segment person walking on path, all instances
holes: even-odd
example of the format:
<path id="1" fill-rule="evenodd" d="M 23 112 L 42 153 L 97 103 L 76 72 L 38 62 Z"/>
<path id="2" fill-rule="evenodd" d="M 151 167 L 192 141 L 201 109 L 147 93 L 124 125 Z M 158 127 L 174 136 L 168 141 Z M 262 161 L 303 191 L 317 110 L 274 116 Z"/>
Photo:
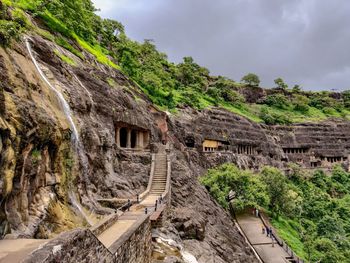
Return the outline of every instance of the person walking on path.
<path id="1" fill-rule="evenodd" d="M 270 237 L 273 237 L 272 228 L 270 225 L 269 230 Z"/>
<path id="2" fill-rule="evenodd" d="M 255 216 L 258 217 L 259 217 L 259 209 L 257 207 L 255 210 Z"/>
<path id="3" fill-rule="evenodd" d="M 266 227 L 266 235 L 268 238 L 269 234 L 269 229 L 267 225 Z"/>

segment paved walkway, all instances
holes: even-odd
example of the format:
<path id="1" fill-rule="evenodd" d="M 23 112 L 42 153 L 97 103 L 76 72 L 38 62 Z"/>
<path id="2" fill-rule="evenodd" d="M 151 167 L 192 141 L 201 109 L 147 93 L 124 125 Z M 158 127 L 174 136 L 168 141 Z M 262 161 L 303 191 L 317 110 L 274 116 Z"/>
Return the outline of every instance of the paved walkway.
<path id="1" fill-rule="evenodd" d="M 260 218 L 258 218 L 251 214 L 247 212 L 239 215 L 237 215 L 237 221 L 249 241 L 255 249 L 264 263 L 284 263 L 289 262 L 287 259 L 289 256 L 286 251 L 275 242 L 274 247 L 272 247 L 272 239 L 266 236 L 266 234 L 262 234 L 262 226 L 263 224 Z"/>
<path id="2" fill-rule="evenodd" d="M 33 251 L 42 245 L 49 241 L 47 240 L 24 239 L 17 239 L 15 240 L 0 240 L 0 263 L 18 263 L 22 262 L 23 259 Z"/>
<path id="3" fill-rule="evenodd" d="M 149 213 L 153 213 L 156 201 L 165 190 L 166 189 L 167 173 L 167 158 L 165 153 L 163 154 L 156 154 L 155 163 L 155 168 L 151 184 L 151 188 L 149 193 L 144 200 L 143 200 L 138 204 L 133 205 L 130 210 L 122 214 L 114 224 L 99 235 L 98 238 L 108 249 L 115 242 L 135 224 L 137 223 L 140 218 L 145 215 L 145 209 L 146 207 Z"/>

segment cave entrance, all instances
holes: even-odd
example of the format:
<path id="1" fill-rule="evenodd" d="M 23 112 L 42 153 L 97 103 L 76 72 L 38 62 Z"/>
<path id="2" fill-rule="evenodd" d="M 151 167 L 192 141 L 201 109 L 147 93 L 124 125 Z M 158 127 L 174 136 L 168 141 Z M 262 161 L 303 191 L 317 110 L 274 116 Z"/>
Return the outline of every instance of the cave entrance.
<path id="1" fill-rule="evenodd" d="M 123 148 L 137 150 L 141 150 L 149 148 L 150 140 L 150 133 L 148 130 L 124 123 L 120 123 L 120 127 L 116 126 L 115 137 L 115 141 L 118 147 Z"/>
<path id="2" fill-rule="evenodd" d="M 195 147 L 195 141 L 193 137 L 186 137 L 185 139 L 185 143 L 186 147 L 193 148 Z"/>
<path id="3" fill-rule="evenodd" d="M 124 127 L 120 129 L 119 134 L 120 134 L 119 139 L 120 147 L 125 148 L 127 147 L 127 139 L 128 135 L 127 137 L 128 133 L 127 128 Z"/>
<path id="4" fill-rule="evenodd" d="M 137 142 L 138 132 L 136 130 L 132 130 L 131 133 L 131 148 L 136 148 L 137 144 Z"/>

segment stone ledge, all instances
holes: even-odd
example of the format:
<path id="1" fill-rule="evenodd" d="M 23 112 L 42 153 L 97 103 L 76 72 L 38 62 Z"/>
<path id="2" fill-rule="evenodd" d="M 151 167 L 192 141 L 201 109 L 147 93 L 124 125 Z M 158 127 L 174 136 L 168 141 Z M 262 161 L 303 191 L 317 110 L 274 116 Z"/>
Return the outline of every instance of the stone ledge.
<path id="1" fill-rule="evenodd" d="M 119 248 L 120 247 L 125 243 L 127 242 L 130 237 L 134 234 L 139 227 L 143 225 L 143 223 L 144 223 L 149 220 L 150 216 L 150 214 L 145 214 L 139 219 L 123 234 L 107 249 L 112 253 L 115 254 Z"/>
<path id="2" fill-rule="evenodd" d="M 118 220 L 119 216 L 118 212 L 117 212 L 114 214 L 110 215 L 104 219 L 100 222 L 90 228 L 90 231 L 96 236 L 100 235 L 103 232 Z"/>
<path id="3" fill-rule="evenodd" d="M 40 248 L 31 253 L 27 258 L 22 261 L 24 263 L 39 263 L 74 262 L 104 262 L 106 263 L 115 262 L 115 256 L 106 248 L 103 245 L 93 234 L 89 229 L 77 229 L 72 231 L 63 233 L 56 238 L 50 241 Z"/>

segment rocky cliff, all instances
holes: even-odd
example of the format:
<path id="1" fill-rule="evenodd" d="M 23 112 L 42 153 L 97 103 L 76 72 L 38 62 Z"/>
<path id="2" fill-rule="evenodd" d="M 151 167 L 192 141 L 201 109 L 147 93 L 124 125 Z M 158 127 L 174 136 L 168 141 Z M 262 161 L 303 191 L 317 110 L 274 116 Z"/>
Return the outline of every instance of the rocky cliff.
<path id="1" fill-rule="evenodd" d="M 161 133 L 149 108 L 150 104 L 145 100 L 134 98 L 143 97 L 120 72 L 111 70 L 92 61 L 84 64 L 76 57 L 51 43 L 38 37 L 32 37 L 30 42 L 34 55 L 42 71 L 51 84 L 60 91 L 67 100 L 71 109 L 73 121 L 77 126 L 85 157 L 77 156 L 76 151 L 72 145 L 72 130 L 56 94 L 50 89 L 38 72 L 30 58 L 24 43 L 16 45 L 13 49 L 0 49 L 1 85 L 1 113 L 0 126 L 1 144 L 1 179 L 0 191 L 2 200 L 1 205 L 1 234 L 32 236 L 41 235 L 49 232 L 41 223 L 51 219 L 50 210 L 60 209 L 51 213 L 68 212 L 62 208 L 68 200 L 66 193 L 71 190 L 79 193 L 79 198 L 86 208 L 98 214 L 107 212 L 99 206 L 96 200 L 100 198 L 126 198 L 135 195 L 147 186 L 151 158 L 149 152 L 135 152 L 130 153 L 116 147 L 115 132 L 117 122 L 126 121 L 133 125 L 144 126 L 151 131 L 151 142 L 159 142 Z M 72 67 L 62 62 L 55 54 L 56 49 L 79 62 L 79 67 Z M 114 84 L 108 84 L 107 79 Z M 69 217 L 70 221 L 76 221 Z M 87 163 L 82 162 L 83 158 Z"/>

